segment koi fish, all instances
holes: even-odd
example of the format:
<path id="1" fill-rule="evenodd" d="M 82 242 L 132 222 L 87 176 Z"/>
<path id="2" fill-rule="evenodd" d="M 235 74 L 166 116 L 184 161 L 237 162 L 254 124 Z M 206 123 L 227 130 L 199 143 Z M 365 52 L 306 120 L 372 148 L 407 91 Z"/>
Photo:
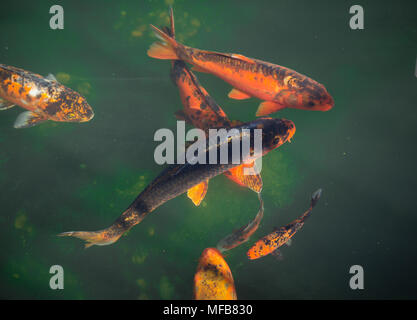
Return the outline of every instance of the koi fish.
<path id="1" fill-rule="evenodd" d="M 302 215 L 289 224 L 283 227 L 278 228 L 272 233 L 259 240 L 248 250 L 247 255 L 250 260 L 258 259 L 271 253 L 281 258 L 281 253 L 277 249 L 286 243 L 290 243 L 291 239 L 295 234 L 298 231 L 302 228 L 304 224 L 306 219 L 310 216 L 312 211 L 314 207 L 317 203 L 323 190 L 319 189 L 313 193 L 309 209 Z"/>
<path id="2" fill-rule="evenodd" d="M 196 273 L 194 277 L 194 300 L 237 300 L 237 297 L 232 274 L 230 269 L 220 252 L 214 248 L 206 248 L 203 252 L 200 258 Z"/>
<path id="3" fill-rule="evenodd" d="M 208 134 L 208 129 L 213 128 L 230 128 L 233 124 L 221 108 L 201 85 L 195 75 L 189 69 L 183 61 L 179 60 L 172 61 L 171 78 L 179 90 L 181 100 L 183 104 L 184 108 L 175 113 L 177 119 L 186 121 L 195 127 L 206 131 L 206 137 Z M 259 173 L 256 173 L 253 162 L 252 164 L 243 164 L 224 173 L 229 179 L 242 186 L 245 186 L 256 192 L 262 191 L 262 179 Z M 197 207 L 201 202 L 206 194 L 208 186 L 208 182 L 204 182 L 194 187 L 188 191 L 187 195 Z M 171 28 L 165 27 L 164 31 L 175 39 L 175 28 L 171 10 Z M 246 168 L 246 174 L 243 173 Z"/>
<path id="4" fill-rule="evenodd" d="M 260 208 L 257 214 L 253 220 L 246 225 L 236 230 L 231 234 L 220 240 L 217 245 L 217 249 L 222 252 L 232 249 L 248 241 L 251 236 L 258 228 L 263 217 L 264 207 L 262 198 L 260 193 L 258 193 L 258 197 L 260 202 Z"/>
<path id="5" fill-rule="evenodd" d="M 209 164 L 209 153 L 208 147 L 202 152 L 207 164 L 190 164 L 190 163 L 170 165 L 142 191 L 129 207 L 120 216 L 111 226 L 105 229 L 93 232 L 78 231 L 65 232 L 58 235 L 61 236 L 73 236 L 87 241 L 86 247 L 94 245 L 107 245 L 116 242 L 120 237 L 124 233 L 140 222 L 151 212 L 166 202 L 184 193 L 191 188 L 220 174 L 238 165 L 232 161 L 222 164 L 218 160 L 216 164 Z M 259 157 L 278 147 L 291 138 L 295 131 L 295 127 L 293 121 L 282 119 L 260 118 L 253 121 L 234 128 L 243 134 L 246 131 L 250 131 L 253 135 L 255 129 L 262 129 L 262 154 L 254 155 Z M 216 148 L 216 152 L 219 157 L 220 150 L 226 144 L 229 154 L 228 159 L 232 159 L 232 147 L 233 141 L 219 141 Z M 240 163 L 247 162 L 250 155 L 240 154 Z"/>
<path id="6" fill-rule="evenodd" d="M 14 128 L 23 128 L 30 127 L 48 120 L 63 122 L 85 122 L 90 120 L 94 117 L 94 112 L 83 96 L 57 82 L 53 75 L 49 75 L 45 78 L 39 75 L 17 68 L 0 64 L 0 110 L 5 110 L 17 105 L 28 110 L 20 114 L 15 121 Z"/>
<path id="7" fill-rule="evenodd" d="M 238 54 L 222 53 L 191 48 L 180 43 L 156 27 L 151 25 L 160 41 L 153 43 L 147 53 L 151 57 L 159 59 L 182 60 L 192 64 L 195 71 L 210 73 L 220 78 L 233 86 L 233 90 L 227 95 L 233 99 L 241 100 L 255 97 L 263 100 L 258 109 L 256 115 L 261 116 L 270 114 L 286 107 L 299 109 L 327 111 L 333 107 L 334 101 L 323 85 L 308 77 L 288 68 Z"/>

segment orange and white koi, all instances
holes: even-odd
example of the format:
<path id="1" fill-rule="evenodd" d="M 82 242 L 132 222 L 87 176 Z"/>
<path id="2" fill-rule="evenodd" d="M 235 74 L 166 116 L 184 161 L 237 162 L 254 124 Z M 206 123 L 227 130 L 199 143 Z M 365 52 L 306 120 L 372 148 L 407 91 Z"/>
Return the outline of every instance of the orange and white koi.
<path id="1" fill-rule="evenodd" d="M 321 195 L 322 191 L 321 188 L 313 193 L 309 209 L 305 213 L 295 220 L 289 224 L 283 227 L 278 228 L 272 233 L 266 236 L 259 240 L 248 250 L 247 255 L 250 260 L 258 259 L 271 253 L 275 255 L 280 256 L 278 248 L 287 243 L 290 243 L 291 239 L 295 234 L 298 231 L 302 228 L 304 224 L 306 219 L 311 215 L 312 210 L 317 203 Z"/>
<path id="2" fill-rule="evenodd" d="M 50 75 L 45 78 L 37 74 L 17 68 L 0 64 L 0 110 L 5 110 L 17 105 L 28 110 L 20 114 L 16 120 L 14 126 L 16 128 L 23 128 L 30 127 L 48 120 L 63 122 L 85 122 L 90 120 L 94 117 L 94 112 L 87 102 L 85 98 L 78 93 L 58 83 L 54 76 Z"/>
<path id="3" fill-rule="evenodd" d="M 238 54 L 222 53 L 191 48 L 180 43 L 156 27 L 151 25 L 161 42 L 154 42 L 148 51 L 148 56 L 159 59 L 182 60 L 193 65 L 195 71 L 210 73 L 222 79 L 233 86 L 233 90 L 229 94 L 230 98 L 240 100 L 255 97 L 263 100 L 258 109 L 256 115 L 261 116 L 275 112 L 286 107 L 300 109 L 326 111 L 332 108 L 334 104 L 333 99 L 324 86 L 316 81 L 308 77 L 288 68 Z"/>

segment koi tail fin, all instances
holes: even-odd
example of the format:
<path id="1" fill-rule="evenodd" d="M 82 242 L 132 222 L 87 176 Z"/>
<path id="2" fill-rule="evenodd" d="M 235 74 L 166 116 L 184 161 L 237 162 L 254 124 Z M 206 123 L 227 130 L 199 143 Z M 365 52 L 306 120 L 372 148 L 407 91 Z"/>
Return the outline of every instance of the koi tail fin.
<path id="1" fill-rule="evenodd" d="M 170 10 L 170 28 L 167 27 L 163 28 L 165 32 L 152 25 L 149 25 L 153 28 L 155 35 L 162 41 L 154 42 L 147 52 L 148 56 L 158 59 L 178 60 L 179 59 L 177 55 L 176 50 L 179 45 L 175 38 L 175 28 L 172 7 Z"/>
<path id="2" fill-rule="evenodd" d="M 175 39 L 175 26 L 174 21 L 173 10 L 171 6 L 170 8 L 170 13 L 169 11 L 170 19 L 170 27 L 164 27 L 163 30 L 165 33 L 174 39 Z"/>
<path id="3" fill-rule="evenodd" d="M 322 189 L 320 188 L 313 193 L 311 197 L 311 201 L 309 209 L 301 216 L 298 220 L 299 223 L 303 223 L 305 219 L 307 219 L 311 214 L 313 210 L 313 209 L 319 200 L 321 196 L 322 193 Z"/>
<path id="4" fill-rule="evenodd" d="M 109 228 L 93 232 L 81 231 L 76 231 L 64 232 L 57 235 L 63 237 L 73 237 L 81 239 L 86 241 L 85 248 L 88 248 L 94 245 L 102 246 L 109 245 L 117 241 L 124 232 L 125 231 L 118 232 L 114 232 L 113 226 L 109 227 Z"/>
<path id="5" fill-rule="evenodd" d="M 317 203 L 320 198 L 322 193 L 322 189 L 321 188 L 317 190 L 312 194 L 311 199 L 311 208 L 315 208 L 314 207 Z"/>
<path id="6" fill-rule="evenodd" d="M 114 243 L 126 232 L 132 227 L 137 224 L 143 219 L 144 215 L 141 218 L 134 210 L 128 209 L 108 228 L 96 231 L 76 231 L 64 232 L 57 235 L 63 237 L 73 237 L 81 239 L 85 241 L 85 248 L 88 248 L 94 245 L 102 246 L 109 245 Z"/>

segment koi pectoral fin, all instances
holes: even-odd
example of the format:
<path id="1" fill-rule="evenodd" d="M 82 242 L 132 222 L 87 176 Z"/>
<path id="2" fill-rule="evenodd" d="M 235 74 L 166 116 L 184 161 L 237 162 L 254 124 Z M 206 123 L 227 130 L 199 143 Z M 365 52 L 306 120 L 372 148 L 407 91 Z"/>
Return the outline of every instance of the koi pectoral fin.
<path id="1" fill-rule="evenodd" d="M 282 109 L 286 107 L 282 105 L 274 102 L 269 101 L 265 101 L 260 104 L 256 113 L 256 116 L 264 116 Z"/>
<path id="2" fill-rule="evenodd" d="M 243 164 L 239 166 L 235 167 L 224 173 L 229 179 L 242 186 L 245 186 L 257 193 L 261 192 L 263 186 L 263 182 L 261 176 L 254 167 L 254 163 L 250 164 Z"/>
<path id="3" fill-rule="evenodd" d="M 208 180 L 205 181 L 191 188 L 187 191 L 187 195 L 192 201 L 196 206 L 199 206 L 204 198 L 207 192 L 208 186 Z"/>
<path id="4" fill-rule="evenodd" d="M 15 106 L 13 103 L 1 98 L 0 99 L 0 111 L 6 110 L 11 108 Z"/>
<path id="5" fill-rule="evenodd" d="M 18 116 L 14 124 L 14 128 L 18 129 L 31 127 L 41 123 L 47 120 L 47 118 L 40 114 L 35 112 L 29 111 L 25 111 Z"/>
<path id="6" fill-rule="evenodd" d="M 251 98 L 251 96 L 237 89 L 233 88 L 229 93 L 228 96 L 229 98 L 238 100 L 242 100 Z"/>

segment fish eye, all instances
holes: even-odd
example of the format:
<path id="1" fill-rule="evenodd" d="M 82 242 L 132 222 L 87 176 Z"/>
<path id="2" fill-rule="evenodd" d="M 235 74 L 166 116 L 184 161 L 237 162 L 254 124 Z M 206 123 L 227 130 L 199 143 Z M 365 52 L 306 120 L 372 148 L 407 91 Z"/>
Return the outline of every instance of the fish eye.
<path id="1" fill-rule="evenodd" d="M 300 87 L 298 79 L 293 77 L 294 76 L 288 76 L 284 78 L 284 84 L 290 88 L 298 88 Z"/>
<path id="2" fill-rule="evenodd" d="M 297 79 L 293 78 L 291 78 L 288 82 L 289 87 L 295 88 L 299 88 L 299 84 Z"/>
<path id="3" fill-rule="evenodd" d="M 277 135 L 273 140 L 273 144 L 275 145 L 279 143 L 280 139 Z"/>

